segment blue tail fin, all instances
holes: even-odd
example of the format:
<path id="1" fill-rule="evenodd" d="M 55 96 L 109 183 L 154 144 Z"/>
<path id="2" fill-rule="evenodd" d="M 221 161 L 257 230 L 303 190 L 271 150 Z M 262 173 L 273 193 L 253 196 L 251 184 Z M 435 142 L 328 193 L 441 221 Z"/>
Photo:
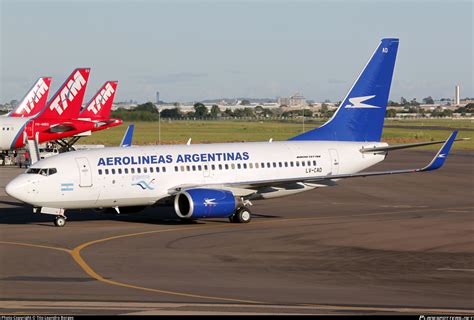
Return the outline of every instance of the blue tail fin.
<path id="1" fill-rule="evenodd" d="M 130 147 L 132 144 L 133 134 L 134 128 L 134 124 L 130 124 L 127 129 L 123 137 L 122 141 L 120 145 L 122 147 Z"/>
<path id="2" fill-rule="evenodd" d="M 290 140 L 316 140 L 339 141 L 380 141 L 381 137 L 392 78 L 398 47 L 399 39 L 383 39 L 345 98 L 331 119 L 321 127 L 315 129 L 289 139 Z"/>

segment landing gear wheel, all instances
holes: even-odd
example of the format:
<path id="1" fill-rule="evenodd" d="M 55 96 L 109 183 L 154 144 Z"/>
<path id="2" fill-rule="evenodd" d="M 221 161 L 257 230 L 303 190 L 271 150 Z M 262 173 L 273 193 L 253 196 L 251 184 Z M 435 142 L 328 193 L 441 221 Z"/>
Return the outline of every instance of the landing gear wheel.
<path id="1" fill-rule="evenodd" d="M 55 226 L 59 227 L 63 227 L 65 225 L 66 221 L 65 217 L 61 216 L 57 216 L 55 219 L 55 223 L 54 221 Z"/>
<path id="2" fill-rule="evenodd" d="M 242 207 L 237 210 L 237 211 L 232 217 L 234 223 L 247 223 L 251 221 L 251 214 L 250 210 L 246 207 Z"/>

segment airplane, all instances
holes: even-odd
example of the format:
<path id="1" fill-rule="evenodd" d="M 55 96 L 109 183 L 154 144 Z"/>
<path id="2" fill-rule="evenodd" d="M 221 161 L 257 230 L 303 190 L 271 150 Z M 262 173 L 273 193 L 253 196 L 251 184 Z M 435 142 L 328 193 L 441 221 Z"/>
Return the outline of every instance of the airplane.
<path id="1" fill-rule="evenodd" d="M 80 112 L 79 119 L 92 121 L 96 123 L 96 127 L 92 128 L 92 132 L 102 130 L 122 124 L 122 120 L 115 118 L 110 118 L 111 110 L 117 87 L 118 81 L 107 81 L 91 99 L 84 109 Z"/>
<path id="2" fill-rule="evenodd" d="M 32 205 L 34 212 L 56 216 L 55 225 L 62 228 L 66 222 L 65 211 L 71 209 L 114 209 L 117 213 L 138 210 L 159 202 L 172 201 L 177 216 L 184 221 L 205 218 L 227 218 L 234 223 L 247 223 L 251 221 L 250 201 L 286 196 L 322 187 L 335 186 L 341 180 L 349 178 L 427 172 L 439 169 L 443 165 L 458 132 L 453 132 L 447 140 L 398 145 L 390 145 L 380 141 L 399 41 L 389 37 L 382 40 L 335 113 L 331 119 L 320 127 L 296 136 L 286 141 L 145 146 L 127 147 L 109 147 L 97 150 L 79 151 L 61 154 L 38 162 L 6 185 L 6 193 L 14 198 Z M 423 168 L 368 172 L 364 170 L 384 160 L 389 151 L 439 143 L 444 144 L 430 163 Z"/>
<path id="3" fill-rule="evenodd" d="M 90 70 L 89 68 L 80 68 L 73 71 L 71 74 L 43 109 L 35 115 L 30 117 L 0 117 L 0 150 L 12 150 L 26 146 L 28 140 L 34 140 L 38 143 L 57 140 L 91 130 L 96 127 L 96 123 L 90 121 L 77 119 L 81 106 L 86 88 Z"/>
<path id="4" fill-rule="evenodd" d="M 52 78 L 50 77 L 40 77 L 23 98 L 16 108 L 5 116 L 12 117 L 24 117 L 33 116 L 44 108 L 46 104 Z"/>
<path id="5" fill-rule="evenodd" d="M 117 118 L 110 118 L 111 110 L 117 87 L 117 81 L 107 81 L 97 92 L 80 112 L 77 120 L 90 121 L 95 125 L 89 130 L 93 132 L 102 130 L 121 125 L 123 121 Z M 76 150 L 74 146 L 79 139 L 84 135 L 79 134 L 78 135 L 68 136 L 68 140 L 62 138 L 55 141 L 63 150 Z"/>

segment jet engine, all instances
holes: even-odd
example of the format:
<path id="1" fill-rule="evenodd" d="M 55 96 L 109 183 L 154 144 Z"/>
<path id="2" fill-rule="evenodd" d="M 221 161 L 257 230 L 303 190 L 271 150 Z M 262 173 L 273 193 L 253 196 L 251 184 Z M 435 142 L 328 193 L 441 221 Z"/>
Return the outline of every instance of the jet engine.
<path id="1" fill-rule="evenodd" d="M 219 218 L 228 217 L 234 214 L 238 203 L 237 202 L 232 192 L 223 190 L 198 188 L 188 189 L 180 192 L 175 196 L 174 205 L 176 213 L 180 218 L 185 219 L 212 218 Z"/>

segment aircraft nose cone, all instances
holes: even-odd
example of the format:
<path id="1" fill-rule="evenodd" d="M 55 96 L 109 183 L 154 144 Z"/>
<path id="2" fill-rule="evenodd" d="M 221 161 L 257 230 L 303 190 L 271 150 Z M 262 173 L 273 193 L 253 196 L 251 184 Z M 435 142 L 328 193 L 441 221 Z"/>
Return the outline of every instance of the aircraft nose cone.
<path id="1" fill-rule="evenodd" d="M 10 196 L 16 199 L 23 201 L 24 191 L 24 185 L 21 183 L 16 179 L 15 179 L 8 183 L 5 189 L 6 193 Z"/>

